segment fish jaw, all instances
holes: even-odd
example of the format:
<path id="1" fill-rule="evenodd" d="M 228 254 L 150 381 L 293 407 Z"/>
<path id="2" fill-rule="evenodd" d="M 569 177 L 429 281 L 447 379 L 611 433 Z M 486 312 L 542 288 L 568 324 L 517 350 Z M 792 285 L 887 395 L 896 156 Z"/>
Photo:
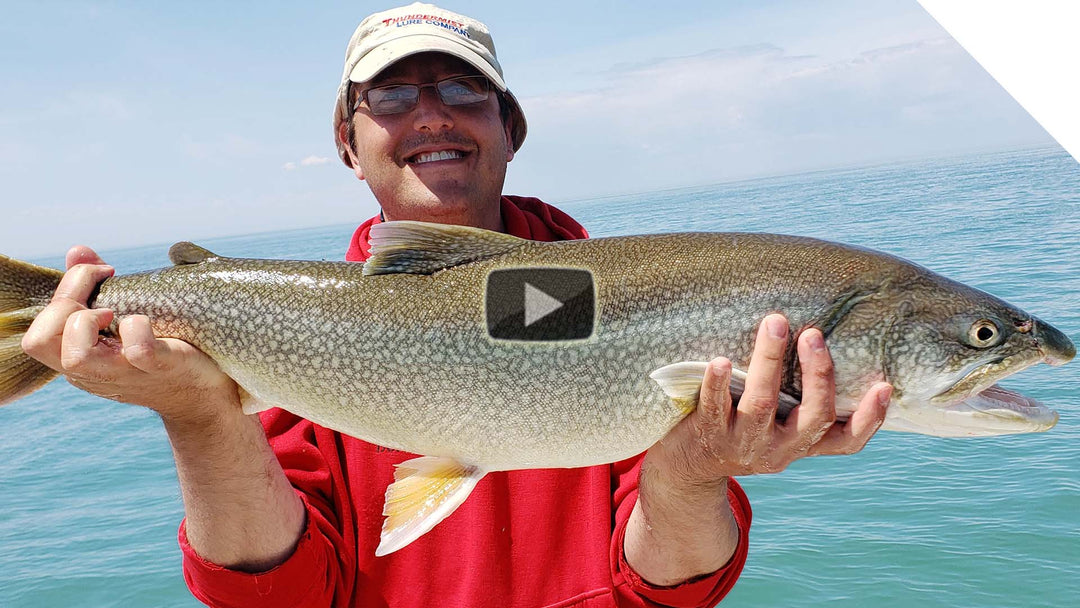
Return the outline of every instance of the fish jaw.
<path id="1" fill-rule="evenodd" d="M 1055 426 L 1059 418 L 1058 413 L 1036 400 L 995 384 L 984 390 L 963 400 L 950 409 L 959 412 L 971 412 L 970 416 L 986 424 L 986 428 L 997 427 L 1007 434 L 1015 433 L 1044 432 Z"/>
<path id="2" fill-rule="evenodd" d="M 924 403 L 914 404 L 897 403 L 890 407 L 882 428 L 886 430 L 915 433 L 943 437 L 983 437 L 1042 432 L 1049 430 L 1057 424 L 1059 417 L 1058 413 L 1036 400 L 994 384 L 983 390 L 951 403 L 928 406 Z"/>
<path id="3" fill-rule="evenodd" d="M 996 381 L 1041 362 L 1039 356 L 1026 351 L 970 368 L 952 386 L 928 399 L 926 405 L 908 413 L 908 424 L 919 424 L 925 421 L 934 421 L 933 431 L 921 430 L 916 432 L 945 437 L 973 437 L 1044 432 L 1055 426 L 1059 418 L 1059 414 L 1037 400 L 999 386 Z"/>

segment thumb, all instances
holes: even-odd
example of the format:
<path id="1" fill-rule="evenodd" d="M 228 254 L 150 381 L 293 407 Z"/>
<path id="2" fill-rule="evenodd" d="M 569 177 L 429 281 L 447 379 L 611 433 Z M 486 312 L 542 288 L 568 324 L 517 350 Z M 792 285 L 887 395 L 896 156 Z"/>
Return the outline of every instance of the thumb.
<path id="1" fill-rule="evenodd" d="M 78 264 L 102 265 L 106 264 L 97 253 L 87 246 L 73 246 L 67 253 L 65 257 L 66 267 L 69 269 Z"/>

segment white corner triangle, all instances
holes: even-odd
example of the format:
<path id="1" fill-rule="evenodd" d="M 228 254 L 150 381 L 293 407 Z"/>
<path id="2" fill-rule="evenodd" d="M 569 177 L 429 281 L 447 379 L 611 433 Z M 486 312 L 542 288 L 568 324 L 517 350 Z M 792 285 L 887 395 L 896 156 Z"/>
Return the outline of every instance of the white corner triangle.
<path id="1" fill-rule="evenodd" d="M 1080 56 L 1080 3 L 1064 0 L 918 0 L 924 9 L 1075 159 L 1080 160 L 1080 114 L 1075 110 L 1080 104 L 1080 85 L 1074 76 Z"/>

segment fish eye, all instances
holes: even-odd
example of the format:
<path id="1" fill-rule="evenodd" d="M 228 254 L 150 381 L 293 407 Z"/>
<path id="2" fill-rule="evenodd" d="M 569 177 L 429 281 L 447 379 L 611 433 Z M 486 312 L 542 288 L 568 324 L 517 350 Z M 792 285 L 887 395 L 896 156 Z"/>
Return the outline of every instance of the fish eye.
<path id="1" fill-rule="evenodd" d="M 992 321 L 988 319 L 980 319 L 972 324 L 969 330 L 969 337 L 970 341 L 973 346 L 983 348 L 991 346 L 997 343 L 1000 331 L 996 324 Z"/>

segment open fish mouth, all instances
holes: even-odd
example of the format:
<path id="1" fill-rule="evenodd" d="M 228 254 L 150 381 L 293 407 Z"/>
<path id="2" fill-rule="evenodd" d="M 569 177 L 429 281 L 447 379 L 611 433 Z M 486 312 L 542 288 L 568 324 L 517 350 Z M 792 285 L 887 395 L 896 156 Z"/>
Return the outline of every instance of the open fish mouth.
<path id="1" fill-rule="evenodd" d="M 1037 400 L 1001 386 L 995 382 L 1040 362 L 1040 357 L 999 357 L 998 359 L 971 368 L 948 388 L 929 399 L 930 408 L 919 416 L 920 420 L 896 421 L 892 426 L 897 430 L 910 430 L 938 436 L 967 437 L 1043 432 L 1055 426 L 1059 419 L 1058 413 Z"/>
<path id="2" fill-rule="evenodd" d="M 942 399 L 943 394 L 931 399 L 931 403 L 906 405 L 900 402 L 889 408 L 883 428 L 891 431 L 910 432 L 941 437 L 982 437 L 1043 432 L 1055 426 L 1059 418 L 1058 413 L 1034 399 L 994 384 L 975 392 L 962 392 L 951 400 Z"/>
<path id="3" fill-rule="evenodd" d="M 1016 433 L 1045 431 L 1055 426 L 1059 418 L 1058 413 L 1036 400 L 1016 392 L 1004 388 L 994 384 L 945 408 L 950 411 L 959 413 L 966 412 L 981 425 L 988 425 L 1002 430 L 1015 428 Z"/>

